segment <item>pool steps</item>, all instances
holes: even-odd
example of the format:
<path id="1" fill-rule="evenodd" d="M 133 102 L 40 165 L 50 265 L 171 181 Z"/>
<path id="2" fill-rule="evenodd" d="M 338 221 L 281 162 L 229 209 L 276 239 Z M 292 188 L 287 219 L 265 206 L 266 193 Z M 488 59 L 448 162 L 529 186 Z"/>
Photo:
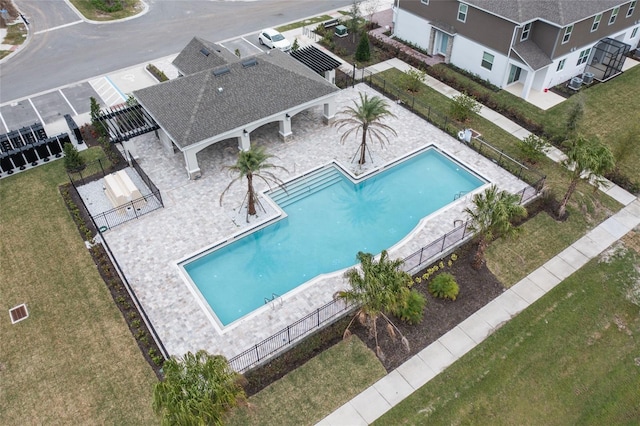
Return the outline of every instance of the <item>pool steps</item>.
<path id="1" fill-rule="evenodd" d="M 327 166 L 286 184 L 286 191 L 282 189 L 276 189 L 269 194 L 273 201 L 283 208 L 303 198 L 341 181 L 344 179 L 344 175 L 333 166 Z"/>

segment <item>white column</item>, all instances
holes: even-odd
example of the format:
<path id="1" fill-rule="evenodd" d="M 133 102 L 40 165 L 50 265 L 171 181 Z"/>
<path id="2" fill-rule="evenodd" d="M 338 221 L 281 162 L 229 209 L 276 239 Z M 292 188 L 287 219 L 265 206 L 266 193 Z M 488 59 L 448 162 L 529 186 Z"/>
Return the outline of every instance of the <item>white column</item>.
<path id="1" fill-rule="evenodd" d="M 335 84 L 335 69 L 333 69 L 331 70 L 325 71 L 324 76 L 324 78 L 332 84 Z"/>
<path id="2" fill-rule="evenodd" d="M 244 131 L 240 137 L 238 137 L 238 146 L 239 150 L 243 151 L 247 151 L 251 148 L 250 139 L 250 133 L 245 131 Z"/>
<path id="3" fill-rule="evenodd" d="M 292 135 L 291 126 L 291 119 L 288 114 L 287 115 L 284 119 L 279 121 L 279 134 L 281 139 L 286 142 L 287 138 Z"/>
<path id="4" fill-rule="evenodd" d="M 336 102 L 334 97 L 333 97 L 327 101 L 328 102 L 324 104 L 324 108 L 323 121 L 326 124 L 330 124 L 334 121 L 336 110 Z"/>
<path id="5" fill-rule="evenodd" d="M 193 180 L 197 179 L 201 177 L 201 171 L 198 165 L 197 158 L 197 153 L 191 150 L 187 150 L 183 152 L 185 160 L 185 164 L 189 179 Z"/>
<path id="6" fill-rule="evenodd" d="M 526 100 L 528 98 L 534 79 L 535 75 L 535 71 L 531 70 L 527 70 L 527 76 L 523 89 L 521 93 L 521 97 Z"/>
<path id="7" fill-rule="evenodd" d="M 130 140 L 123 141 L 122 144 L 125 151 L 125 158 L 126 158 L 129 163 L 130 161 L 129 155 L 134 159 L 138 159 L 137 151 L 136 151 L 134 142 L 133 141 L 129 139 Z"/>

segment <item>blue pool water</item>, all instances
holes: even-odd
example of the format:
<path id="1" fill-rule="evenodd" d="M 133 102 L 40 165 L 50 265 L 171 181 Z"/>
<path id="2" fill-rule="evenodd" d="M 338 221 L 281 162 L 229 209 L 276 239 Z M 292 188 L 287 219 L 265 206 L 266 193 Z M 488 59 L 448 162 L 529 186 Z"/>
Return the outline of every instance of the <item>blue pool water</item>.
<path id="1" fill-rule="evenodd" d="M 421 219 L 453 201 L 456 194 L 471 191 L 485 182 L 436 150 L 429 149 L 359 183 L 355 184 L 334 167 L 320 173 L 316 180 L 323 189 L 308 189 L 311 183 L 294 182 L 287 185 L 287 194 L 277 190 L 272 196 L 289 216 L 221 248 L 216 249 L 182 265 L 221 323 L 227 325 L 262 306 L 274 295 L 282 295 L 320 274 L 332 272 L 355 265 L 357 251 L 377 253 L 394 245 L 407 235 Z M 302 189 L 304 196 L 297 194 Z"/>

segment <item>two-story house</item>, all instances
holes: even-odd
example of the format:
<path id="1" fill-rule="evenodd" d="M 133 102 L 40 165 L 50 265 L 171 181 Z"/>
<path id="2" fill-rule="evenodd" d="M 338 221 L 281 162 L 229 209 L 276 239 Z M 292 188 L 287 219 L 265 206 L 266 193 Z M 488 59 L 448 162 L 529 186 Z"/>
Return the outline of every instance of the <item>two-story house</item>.
<path id="1" fill-rule="evenodd" d="M 587 71 L 599 80 L 605 80 L 621 72 L 624 56 L 632 46 L 637 46 L 640 39 L 640 6 L 637 1 L 602 0 L 397 0 L 394 6 L 394 36 L 417 45 L 427 50 L 429 54 L 443 56 L 445 61 L 479 76 L 502 88 L 515 83 L 522 83 L 521 97 L 528 99 L 531 90 L 540 91 L 566 81 Z"/>

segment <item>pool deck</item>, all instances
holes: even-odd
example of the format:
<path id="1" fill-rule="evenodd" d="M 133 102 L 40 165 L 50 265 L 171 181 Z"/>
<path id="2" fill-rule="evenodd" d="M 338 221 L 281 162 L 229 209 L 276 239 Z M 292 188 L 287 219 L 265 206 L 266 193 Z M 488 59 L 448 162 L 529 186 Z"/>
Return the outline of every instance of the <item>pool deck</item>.
<path id="1" fill-rule="evenodd" d="M 105 232 L 104 236 L 169 353 L 178 355 L 203 349 L 232 358 L 330 301 L 334 292 L 348 286 L 340 271 L 319 277 L 284 295 L 281 304 L 271 304 L 230 325 L 222 332 L 214 325 L 180 273 L 176 264 L 180 261 L 257 224 L 245 224 L 236 210 L 245 194 L 245 182 L 235 184 L 225 196 L 222 207 L 219 202 L 220 195 L 231 179 L 224 166 L 234 164 L 238 151 L 235 140 L 224 141 L 207 148 L 197 155 L 203 175 L 199 180 L 188 180 L 181 152 L 172 156 L 165 153 L 152 133 L 135 139 L 135 153 L 141 166 L 161 191 L 165 207 Z M 288 169 L 289 173 L 276 172 L 285 181 L 333 160 L 355 172 L 358 166 L 350 162 L 357 147 L 356 139 L 340 144 L 340 133 L 336 128 L 322 124 L 322 108 L 316 107 L 292 117 L 292 136 L 286 143 L 279 140 L 277 123 L 266 125 L 251 133 L 251 145 L 264 146 L 268 153 L 276 156 L 273 162 Z M 528 186 L 463 144 L 389 100 L 390 109 L 397 117 L 386 121 L 398 133 L 384 149 L 377 143 L 371 144 L 375 166 L 382 165 L 428 145 L 434 145 L 500 188 L 515 193 Z M 465 219 L 464 208 L 470 205 L 472 192 L 433 214 L 397 245 L 389 250 L 392 257 L 405 257 L 454 228 L 454 220 Z M 360 92 L 378 94 L 365 84 L 339 92 L 337 100 L 337 112 L 353 102 Z M 262 214 L 257 221 L 267 220 L 274 216 L 272 209 L 269 214 Z"/>

